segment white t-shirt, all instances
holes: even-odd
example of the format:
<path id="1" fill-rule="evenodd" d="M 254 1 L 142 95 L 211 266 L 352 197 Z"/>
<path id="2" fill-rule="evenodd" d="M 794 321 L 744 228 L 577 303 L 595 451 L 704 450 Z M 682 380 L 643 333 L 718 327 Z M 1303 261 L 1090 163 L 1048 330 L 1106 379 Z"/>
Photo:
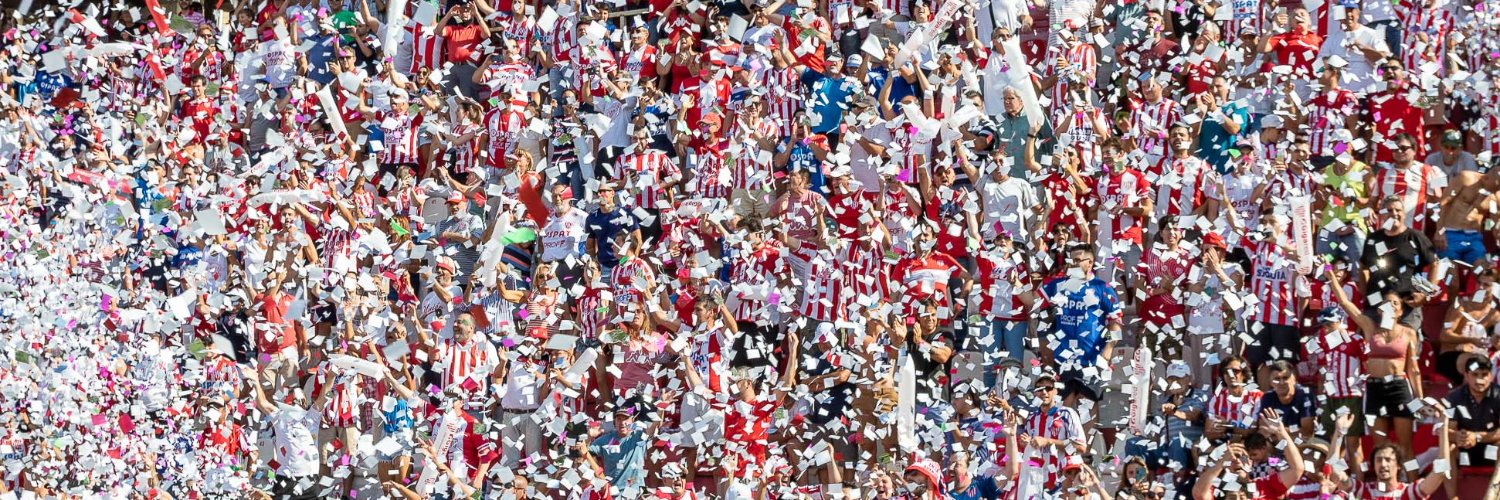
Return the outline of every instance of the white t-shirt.
<path id="1" fill-rule="evenodd" d="M 520 410 L 527 411 L 537 409 L 542 402 L 540 396 L 547 380 L 543 373 L 534 372 L 533 369 L 545 369 L 529 362 L 515 362 L 507 372 L 501 400 L 501 407 L 506 410 Z"/>
<path id="2" fill-rule="evenodd" d="M 284 476 L 297 477 L 305 477 L 317 474 L 319 470 L 319 456 L 317 446 L 317 432 L 320 422 L 320 412 L 287 405 L 280 405 L 278 410 L 270 415 L 275 447 L 275 459 L 281 466 L 277 473 Z"/>
<path id="3" fill-rule="evenodd" d="M 632 96 L 622 100 L 609 97 L 596 100 L 598 112 L 609 119 L 609 126 L 601 136 L 599 147 L 617 147 L 622 148 L 630 145 L 629 130 L 630 118 L 634 112 L 637 98 Z"/>
<path id="4" fill-rule="evenodd" d="M 1021 27 L 1019 18 L 1029 14 L 1028 3 L 1022 0 L 984 0 L 979 3 L 975 14 L 977 35 L 981 41 L 987 43 L 991 40 L 994 29 L 999 28 L 1008 28 L 1013 35 L 1018 34 Z"/>
<path id="5" fill-rule="evenodd" d="M 1467 171 L 1478 171 L 1479 169 L 1474 156 L 1466 151 L 1459 151 L 1455 162 L 1451 165 L 1446 165 L 1443 161 L 1441 152 L 1436 152 L 1432 153 L 1425 159 L 1424 163 L 1432 166 L 1443 172 L 1449 179 L 1453 179 L 1462 172 Z"/>
<path id="6" fill-rule="evenodd" d="M 1336 54 L 1350 63 L 1341 74 L 1341 87 L 1357 93 L 1375 91 L 1373 87 L 1377 80 L 1374 69 L 1376 61 L 1369 60 L 1358 46 L 1366 46 L 1390 53 L 1382 34 L 1367 26 L 1361 26 L 1353 31 L 1344 33 L 1340 39 L 1328 38 L 1320 48 L 1320 57 L 1328 57 Z"/>
<path id="7" fill-rule="evenodd" d="M 569 256 L 579 256 L 582 245 L 587 238 L 586 227 L 586 215 L 582 210 L 572 209 L 566 214 L 554 214 L 543 229 L 540 238 L 543 248 L 541 257 L 543 262 L 553 262 L 560 261 Z"/>
<path id="8" fill-rule="evenodd" d="M 984 208 L 982 224 L 980 230 L 985 241 L 991 241 L 996 235 L 995 227 L 997 223 L 1018 242 L 1026 243 L 1029 231 L 1026 230 L 1033 217 L 1032 207 L 1036 206 L 1039 202 L 1034 188 L 1029 181 L 1016 177 L 1009 177 L 1003 181 L 996 181 L 988 175 L 982 175 L 978 185 Z"/>
<path id="9" fill-rule="evenodd" d="M 264 69 L 265 79 L 271 88 L 284 88 L 288 86 L 296 75 L 296 55 L 295 48 L 288 42 L 276 38 L 262 43 L 259 48 L 258 53 L 259 63 Z"/>

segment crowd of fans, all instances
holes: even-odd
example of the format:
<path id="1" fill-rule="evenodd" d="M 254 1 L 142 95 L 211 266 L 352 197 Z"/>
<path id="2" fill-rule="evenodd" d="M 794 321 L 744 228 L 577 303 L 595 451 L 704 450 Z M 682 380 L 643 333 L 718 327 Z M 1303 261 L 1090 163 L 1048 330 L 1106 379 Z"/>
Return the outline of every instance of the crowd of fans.
<path id="1" fill-rule="evenodd" d="M 0 490 L 9 498 L 1053 499 L 1337 499 L 1495 498 L 1494 465 L 1500 445 L 1498 222 L 1500 215 L 1500 4 L 1487 0 L 246 0 L 21 2 L 0 18 L 0 345 Z"/>

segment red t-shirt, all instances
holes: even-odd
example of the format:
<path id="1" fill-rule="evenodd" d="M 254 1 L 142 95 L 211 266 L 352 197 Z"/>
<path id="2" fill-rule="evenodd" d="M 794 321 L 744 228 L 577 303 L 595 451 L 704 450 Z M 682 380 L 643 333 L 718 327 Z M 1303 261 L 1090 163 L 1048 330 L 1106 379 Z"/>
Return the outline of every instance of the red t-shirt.
<path id="1" fill-rule="evenodd" d="M 483 32 L 477 22 L 467 24 L 449 24 L 444 26 L 442 36 L 444 40 L 447 61 L 455 64 L 474 63 L 478 61 L 472 59 L 474 50 L 484 39 Z"/>
<path id="2" fill-rule="evenodd" d="M 1264 477 L 1257 479 L 1254 483 L 1256 487 L 1255 500 L 1278 500 L 1284 498 L 1288 492 L 1288 487 L 1284 485 L 1276 474 L 1271 474 Z"/>
<path id="3" fill-rule="evenodd" d="M 1393 162 L 1394 136 L 1404 133 L 1414 137 L 1416 147 L 1415 158 L 1421 159 L 1426 157 L 1423 128 L 1424 122 L 1423 109 L 1416 106 L 1408 97 L 1408 86 L 1403 84 L 1396 88 L 1387 90 L 1370 97 L 1369 102 L 1375 131 L 1383 140 L 1373 142 L 1377 162 Z"/>
<path id="4" fill-rule="evenodd" d="M 1313 75 L 1312 64 L 1316 59 L 1323 41 L 1322 37 L 1313 32 L 1299 32 L 1294 31 L 1272 36 L 1271 45 L 1277 56 L 1277 65 L 1290 65 L 1294 70 L 1293 74 L 1302 77 L 1309 77 Z"/>
<path id="5" fill-rule="evenodd" d="M 291 323 L 285 317 L 293 298 L 290 294 L 278 291 L 276 296 L 261 294 L 256 297 L 256 301 L 260 306 L 262 314 L 267 324 L 267 329 L 257 329 L 255 340 L 261 352 L 267 354 L 274 354 L 296 346 L 296 337 Z"/>

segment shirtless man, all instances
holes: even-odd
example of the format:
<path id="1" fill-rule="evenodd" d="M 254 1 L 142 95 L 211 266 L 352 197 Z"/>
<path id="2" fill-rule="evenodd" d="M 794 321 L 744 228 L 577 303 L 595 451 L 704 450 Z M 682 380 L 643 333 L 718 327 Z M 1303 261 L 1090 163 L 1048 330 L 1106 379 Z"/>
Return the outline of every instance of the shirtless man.
<path id="1" fill-rule="evenodd" d="M 1500 174 L 1462 171 L 1450 183 L 1452 194 L 1440 205 L 1439 228 L 1433 241 L 1434 248 L 1442 258 L 1474 264 L 1482 260 L 1486 255 L 1482 235 L 1485 220 L 1494 218 L 1500 214 Z"/>

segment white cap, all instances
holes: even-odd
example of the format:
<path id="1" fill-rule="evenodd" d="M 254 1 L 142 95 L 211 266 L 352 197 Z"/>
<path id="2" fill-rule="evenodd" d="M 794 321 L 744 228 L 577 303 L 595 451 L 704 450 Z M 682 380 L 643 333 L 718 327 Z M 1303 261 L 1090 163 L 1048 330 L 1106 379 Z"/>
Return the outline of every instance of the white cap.
<path id="1" fill-rule="evenodd" d="M 1278 115 L 1272 114 L 1271 115 L 1267 115 L 1262 118 L 1260 124 L 1261 128 L 1282 128 L 1284 125 L 1284 119 Z"/>
<path id="2" fill-rule="evenodd" d="M 1337 69 L 1342 69 L 1348 66 L 1348 61 L 1338 55 L 1331 55 L 1325 59 L 1324 66 L 1331 67 Z"/>
<path id="3" fill-rule="evenodd" d="M 1166 377 L 1171 378 L 1184 378 L 1189 376 L 1190 370 L 1188 366 L 1185 362 L 1179 360 L 1177 361 L 1173 361 L 1166 369 Z"/>

